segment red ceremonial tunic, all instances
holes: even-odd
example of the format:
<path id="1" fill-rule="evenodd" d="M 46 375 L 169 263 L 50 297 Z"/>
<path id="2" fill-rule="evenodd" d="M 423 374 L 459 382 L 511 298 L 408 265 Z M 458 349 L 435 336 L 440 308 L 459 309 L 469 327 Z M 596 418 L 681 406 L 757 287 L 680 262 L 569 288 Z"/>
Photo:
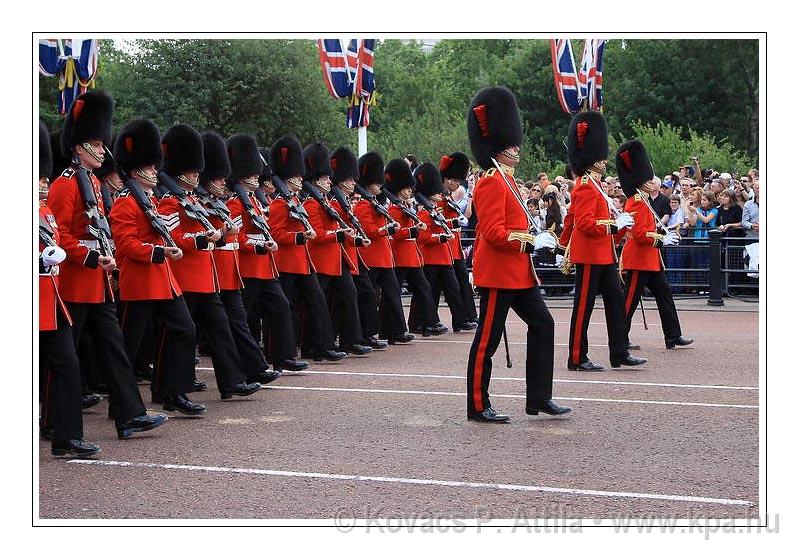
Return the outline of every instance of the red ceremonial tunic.
<path id="1" fill-rule="evenodd" d="M 362 199 L 353 208 L 354 213 L 361 223 L 371 242 L 371 246 L 359 248 L 359 253 L 368 267 L 373 268 L 393 268 L 395 265 L 391 248 L 388 229 L 383 227 L 388 223 L 387 219 L 376 212 L 369 201 Z"/>
<path id="2" fill-rule="evenodd" d="M 164 247 L 164 240 L 153 228 L 149 220 L 128 190 L 123 190 L 115 202 L 109 217 L 116 249 L 116 259 L 120 271 L 119 280 L 120 299 L 127 301 L 171 299 L 182 294 L 181 289 L 173 273 L 171 259 L 161 256 L 163 260 L 159 259 L 156 247 Z M 156 197 L 150 196 L 150 200 L 155 209 L 157 202 Z"/>
<path id="3" fill-rule="evenodd" d="M 343 243 L 338 242 L 336 231 L 340 228 L 340 224 L 329 215 L 319 202 L 313 199 L 308 199 L 304 205 L 308 214 L 309 222 L 317 234 L 316 238 L 309 241 L 309 251 L 317 273 L 333 276 L 340 276 L 342 272 L 342 259 L 347 257 L 344 248 L 344 243 L 349 236 L 340 234 Z M 344 214 L 340 206 L 338 208 L 334 207 L 341 216 Z M 348 263 L 348 269 L 352 269 L 351 263 Z"/>
<path id="4" fill-rule="evenodd" d="M 351 275 L 359 275 L 360 267 L 364 262 L 360 263 L 361 259 L 354 238 L 350 236 L 346 236 L 344 244 L 344 250 L 346 254 L 346 261 L 348 264 Z M 331 204 L 354 231 L 358 232 L 342 207 L 337 200 L 333 200 Z"/>
<path id="5" fill-rule="evenodd" d="M 578 179 L 573 190 L 569 214 L 572 214 L 572 227 L 565 227 L 561 237 L 560 245 L 570 244 L 570 261 L 577 264 L 591 264 L 604 265 L 616 262 L 616 255 L 614 237 L 616 230 L 606 198 L 600 192 L 592 179 L 585 175 Z"/>
<path id="6" fill-rule="evenodd" d="M 302 235 L 305 229 L 301 221 L 289 216 L 289 206 L 285 200 L 278 198 L 270 206 L 271 233 L 279 248 L 275 257 L 278 271 L 284 273 L 291 273 L 308 275 L 316 271 L 306 243 L 306 239 Z M 298 206 L 299 202 L 296 196 L 291 197 Z M 318 236 L 323 232 L 316 231 Z"/>
<path id="7" fill-rule="evenodd" d="M 623 249 L 620 264 L 620 270 L 659 271 L 664 268 L 660 249 L 663 236 L 658 233 L 655 218 L 643 197 L 638 193 L 626 200 L 625 211 L 631 213 L 635 212 L 635 220 Z"/>
<path id="8" fill-rule="evenodd" d="M 237 236 L 232 234 L 227 234 L 224 239 L 225 243 L 216 246 L 213 255 L 217 273 L 217 277 L 220 290 L 234 291 L 243 288 L 242 275 L 241 277 L 238 253 L 239 244 Z M 208 219 L 214 227 L 223 231 L 224 223 L 222 219 L 213 215 Z M 241 229 L 241 224 L 237 222 L 237 224 Z"/>
<path id="9" fill-rule="evenodd" d="M 454 260 L 464 260 L 460 234 L 461 225 L 458 221 L 459 214 L 446 203 L 445 202 L 441 209 L 443 214 L 448 221 L 448 225 L 454 233 L 454 238 L 449 241 L 450 250 Z"/>
<path id="10" fill-rule="evenodd" d="M 525 289 L 533 287 L 538 283 L 529 253 L 523 252 L 524 243 L 517 238 L 518 234 L 528 234 L 528 222 L 526 214 L 515 197 L 510 191 L 499 171 L 491 169 L 476 184 L 473 197 L 473 207 L 478 219 L 474 249 L 473 266 L 474 284 L 479 287 L 506 289 Z M 507 176 L 512 188 L 517 189 L 513 177 Z"/>
<path id="11" fill-rule="evenodd" d="M 80 193 L 75 170 L 68 167 L 51 185 L 48 197 L 47 204 L 52 211 L 59 225 L 60 230 L 61 246 L 67 254 L 65 261 L 60 264 L 59 283 L 60 293 L 64 301 L 78 303 L 100 303 L 114 300 L 109 274 L 98 265 L 93 268 L 86 265 L 91 250 L 97 251 L 97 241 L 87 231 L 89 221 L 86 215 L 86 205 Z M 89 173 L 98 206 L 98 211 L 101 215 L 105 214 L 99 182 L 95 176 Z"/>
<path id="12" fill-rule="evenodd" d="M 393 219 L 400 224 L 400 229 L 392 236 L 391 245 L 395 263 L 397 267 L 403 267 L 418 268 L 423 266 L 423 256 L 420 250 L 417 242 L 420 232 L 415 223 L 410 217 L 406 216 L 398 206 L 391 204 L 388 210 Z"/>
<path id="13" fill-rule="evenodd" d="M 422 210 L 418 214 L 421 220 L 427 225 L 427 229 L 420 232 L 419 241 L 419 245 L 425 265 L 442 265 L 449 266 L 453 264 L 453 255 L 451 251 L 449 240 L 440 236 L 445 234 L 445 229 L 434 222 L 430 213 L 426 210 Z"/>
<path id="14" fill-rule="evenodd" d="M 266 280 L 272 280 L 278 277 L 278 271 L 275 260 L 275 253 L 270 252 L 259 254 L 256 248 L 256 243 L 265 241 L 265 236 L 253 223 L 248 212 L 244 208 L 244 206 L 238 197 L 233 197 L 226 203 L 231 212 L 231 218 L 239 227 L 239 233 L 237 237 L 239 270 L 242 278 L 254 278 Z M 249 193 L 249 199 L 257 215 L 262 215 L 266 220 L 269 215 L 268 209 L 263 208 L 253 194 Z"/>
<path id="15" fill-rule="evenodd" d="M 39 280 L 39 331 L 52 331 L 57 329 L 57 308 L 61 309 L 69 324 L 72 325 L 71 317 L 59 293 L 59 265 L 54 266 L 47 270 L 40 263 Z M 53 237 L 56 245 L 60 246 L 60 238 L 59 229 L 52 211 L 47 207 L 45 202 L 41 200 L 39 210 L 40 224 L 46 224 L 53 233 Z M 45 246 L 40 239 L 39 246 L 39 255 L 40 259 Z"/>

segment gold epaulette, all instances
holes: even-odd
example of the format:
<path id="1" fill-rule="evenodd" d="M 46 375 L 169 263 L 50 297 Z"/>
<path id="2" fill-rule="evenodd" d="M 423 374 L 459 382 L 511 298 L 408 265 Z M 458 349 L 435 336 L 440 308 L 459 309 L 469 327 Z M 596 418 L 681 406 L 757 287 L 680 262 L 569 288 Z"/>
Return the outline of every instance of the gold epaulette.
<path id="1" fill-rule="evenodd" d="M 655 232 L 647 232 L 645 237 L 653 238 L 653 247 L 657 247 L 660 240 L 662 243 L 665 236 L 661 234 L 659 234 Z"/>

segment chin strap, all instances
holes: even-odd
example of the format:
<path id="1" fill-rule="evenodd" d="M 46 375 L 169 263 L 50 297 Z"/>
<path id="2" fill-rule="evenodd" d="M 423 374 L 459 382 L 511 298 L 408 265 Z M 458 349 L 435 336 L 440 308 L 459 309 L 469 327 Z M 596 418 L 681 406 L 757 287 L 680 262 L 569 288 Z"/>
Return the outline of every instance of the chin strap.
<path id="1" fill-rule="evenodd" d="M 158 182 L 157 175 L 150 175 L 146 173 L 141 169 L 134 170 L 134 175 L 142 179 L 150 185 L 155 186 Z"/>
<path id="2" fill-rule="evenodd" d="M 254 188 L 252 189 L 258 188 L 259 184 L 257 179 L 253 180 L 248 178 L 249 179 L 242 178 L 239 182 L 249 187 Z"/>
<path id="3" fill-rule="evenodd" d="M 104 156 L 102 153 L 98 153 L 88 142 L 81 143 L 81 145 L 87 153 L 88 153 L 96 160 L 100 163 L 104 163 Z"/>
<path id="4" fill-rule="evenodd" d="M 191 180 L 184 175 L 182 174 L 176 178 L 180 181 L 192 186 L 192 188 L 196 188 L 199 184 L 199 176 L 196 180 Z"/>

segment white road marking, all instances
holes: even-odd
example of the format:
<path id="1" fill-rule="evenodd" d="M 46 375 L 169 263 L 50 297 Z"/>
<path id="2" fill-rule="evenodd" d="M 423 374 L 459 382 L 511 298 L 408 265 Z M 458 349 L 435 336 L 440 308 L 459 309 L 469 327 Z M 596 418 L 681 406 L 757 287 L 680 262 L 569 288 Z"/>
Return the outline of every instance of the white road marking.
<path id="1" fill-rule="evenodd" d="M 420 339 L 416 339 L 414 343 L 420 342 L 423 343 L 441 343 L 462 344 L 471 345 L 473 341 L 469 340 L 443 340 L 439 339 L 435 340 Z M 526 346 L 528 342 L 511 342 L 510 340 L 509 345 Z M 607 345 L 599 344 L 588 344 L 589 347 L 603 348 L 607 348 Z M 563 347 L 567 347 L 569 345 L 566 343 L 555 343 L 555 346 Z"/>
<path id="2" fill-rule="evenodd" d="M 220 473 L 228 473 L 284 477 L 388 483 L 412 485 L 455 487 L 562 494 L 613 498 L 648 499 L 655 500 L 730 505 L 753 506 L 753 502 L 744 500 L 708 497 L 597 490 L 527 485 L 428 479 L 404 478 L 392 477 L 272 470 L 248 468 L 166 464 L 97 460 L 87 460 L 76 459 L 67 461 L 71 464 L 97 466 L 192 471 Z"/>
<path id="3" fill-rule="evenodd" d="M 268 385 L 265 390 L 297 390 L 343 392 L 372 393 L 397 394 L 426 395 L 453 396 L 465 397 L 467 393 L 438 391 L 399 390 L 383 389 L 349 388 L 318 387 L 284 386 Z M 722 408 L 759 409 L 759 405 L 749 405 L 714 403 L 681 402 L 675 401 L 663 401 L 620 399 L 587 398 L 583 397 L 558 397 L 558 401 L 579 401 L 636 404 L 644 404 Z M 493 398 L 506 398 L 525 399 L 526 395 L 494 394 Z"/>

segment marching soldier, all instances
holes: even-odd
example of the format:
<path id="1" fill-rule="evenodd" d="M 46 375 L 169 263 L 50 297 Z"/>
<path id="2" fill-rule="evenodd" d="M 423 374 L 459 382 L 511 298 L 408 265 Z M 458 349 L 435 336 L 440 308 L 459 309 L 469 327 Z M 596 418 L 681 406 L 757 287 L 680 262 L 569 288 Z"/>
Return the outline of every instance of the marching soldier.
<path id="1" fill-rule="evenodd" d="M 360 248 L 359 252 L 369 270 L 369 274 L 376 291 L 381 290 L 380 313 L 380 338 L 387 339 L 389 344 L 407 343 L 415 339 L 414 335 L 407 332 L 405 316 L 403 312 L 400 287 L 394 268 L 395 264 L 393 258 L 389 238 L 399 227 L 378 198 L 384 178 L 384 165 L 382 157 L 376 152 L 368 152 L 358 159 L 359 174 L 357 191 L 363 198 L 354 206 L 354 211 L 371 243 Z"/>
<path id="2" fill-rule="evenodd" d="M 174 224 L 172 236 L 184 256 L 172 266 L 177 281 L 183 292 L 185 301 L 196 327 L 202 330 L 209 347 L 214 371 L 221 397 L 224 401 L 235 395 L 244 397 L 261 389 L 260 383 L 247 381 L 221 298 L 219 276 L 214 256 L 215 248 L 227 246 L 226 236 L 237 233 L 234 224 L 225 224 L 220 228 L 215 228 L 193 192 L 199 183 L 200 174 L 205 164 L 202 138 L 195 129 L 187 125 L 179 124 L 168 129 L 162 140 L 164 182 L 175 181 L 169 193 L 163 196 L 159 205 L 159 212 L 170 223 Z"/>
<path id="3" fill-rule="evenodd" d="M 361 327 L 358 305 L 358 297 L 351 272 L 357 267 L 345 249 L 345 244 L 355 238 L 355 231 L 350 227 L 346 228 L 329 214 L 328 208 L 332 208 L 328 196 L 331 190 L 331 170 L 329 150 L 322 144 L 318 142 L 307 146 L 303 153 L 306 171 L 305 179 L 318 189 L 323 199 L 317 200 L 311 196 L 304 204 L 312 228 L 317 232 L 317 236 L 309 242 L 308 247 L 321 288 L 326 295 L 331 317 L 335 314 L 341 325 L 339 332 L 339 350 L 357 355 L 363 355 L 372 351 L 372 347 L 361 344 L 364 339 Z M 333 208 L 342 220 L 345 212 Z"/>
<path id="4" fill-rule="evenodd" d="M 119 439 L 127 439 L 135 432 L 155 429 L 166 421 L 164 414 L 147 415 L 136 382 L 132 364 L 126 353 L 111 286 L 111 274 L 117 265 L 111 252 L 108 228 L 98 180 L 92 172 L 103 164 L 105 147 L 111 138 L 111 123 L 114 105 L 112 98 L 102 91 L 95 90 L 84 93 L 74 101 L 66 117 L 60 140 L 62 156 L 72 158 L 71 163 L 53 183 L 48 196 L 48 205 L 52 210 L 59 227 L 61 247 L 66 251 L 67 258 L 60 266 L 59 290 L 73 321 L 73 335 L 77 349 L 85 329 L 91 333 L 96 351 L 104 366 L 110 393 L 109 415 L 114 418 Z"/>
<path id="5" fill-rule="evenodd" d="M 612 203 L 600 186 L 600 180 L 606 169 L 608 154 L 608 133 L 605 119 L 600 112 L 590 111 L 576 114 L 570 125 L 567 142 L 569 163 L 578 178 L 572 196 L 569 213 L 572 217 L 561 236 L 561 246 L 569 246 L 569 258 L 575 265 L 575 294 L 570 329 L 568 369 L 580 371 L 602 371 L 604 367 L 589 360 L 587 332 L 597 293 L 601 293 L 603 298 L 611 366 L 616 368 L 622 365 L 634 366 L 646 363 L 647 359 L 630 356 L 626 341 L 624 300 L 617 265 L 614 236 L 633 225 L 635 219 L 626 211 L 617 216 Z"/>
<path id="6" fill-rule="evenodd" d="M 478 327 L 470 350 L 467 374 L 467 419 L 483 422 L 510 422 L 509 416 L 496 412 L 490 403 L 488 390 L 492 368 L 492 357 L 499 344 L 509 309 L 513 309 L 527 325 L 526 394 L 526 413 L 535 415 L 541 412 L 553 415 L 562 415 L 571 412 L 571 408 L 558 406 L 552 399 L 554 340 L 554 321 L 542 298 L 530 255 L 536 248 L 555 248 L 555 240 L 547 232 L 534 236 L 528 231 L 529 223 L 525 205 L 514 182 L 513 171 L 518 162 L 523 135 L 516 99 L 511 91 L 501 86 L 481 89 L 471 101 L 467 117 L 467 125 L 471 148 L 476 160 L 488 173 L 478 181 L 474 191 L 473 206 L 478 218 L 474 259 L 474 278 L 480 297 L 480 315 Z"/>
<path id="7" fill-rule="evenodd" d="M 66 253 L 58 244 L 60 240 L 58 227 L 52 212 L 46 205 L 49 177 L 52 171 L 52 155 L 48 132 L 41 120 L 39 126 L 39 301 L 39 338 L 40 366 L 45 369 L 42 391 L 41 423 L 43 431 L 48 431 L 52 441 L 51 453 L 59 458 L 63 456 L 85 458 L 95 455 L 101 451 L 96 445 L 83 441 L 83 430 L 81 406 L 81 374 L 71 329 L 71 318 L 58 290 L 59 265 L 66 257 Z"/>
<path id="8" fill-rule="evenodd" d="M 272 203 L 270 208 L 273 236 L 279 247 L 276 257 L 277 268 L 280 273 L 279 280 L 286 296 L 293 305 L 296 333 L 300 324 L 299 306 L 302 300 L 304 306 L 303 336 L 310 342 L 312 357 L 316 360 L 338 361 L 346 357 L 346 353 L 334 350 L 334 334 L 324 294 L 317 277 L 307 244 L 318 236 L 316 231 L 303 221 L 304 211 L 296 195 L 302 188 L 302 178 L 305 171 L 300 144 L 294 137 L 282 137 L 271 147 L 270 160 L 275 178 L 285 182 L 288 190 Z"/>
<path id="9" fill-rule="evenodd" d="M 663 227 L 649 201 L 654 188 L 652 180 L 654 172 L 644 145 L 638 139 L 621 144 L 616 155 L 616 166 L 623 191 L 627 197 L 625 211 L 637 217 L 623 248 L 620 264 L 626 287 L 625 299 L 626 325 L 626 336 L 629 336 L 632 321 L 644 287 L 648 287 L 655 297 L 667 349 L 691 344 L 694 340 L 682 336 L 680 324 L 671 289 L 667 281 L 660 248 L 664 246 L 677 245 L 681 239 L 678 234 Z M 664 233 L 659 234 L 659 225 Z"/>
<path id="10" fill-rule="evenodd" d="M 359 247 L 368 247 L 371 243 L 365 232 L 361 231 L 362 225 L 354 213 L 350 200 L 353 195 L 358 177 L 358 163 L 355 155 L 347 148 L 341 147 L 332 153 L 330 163 L 333 172 L 331 176 L 332 184 L 331 192 L 335 199 L 332 204 L 356 232 L 356 236 L 345 238 L 345 249 L 350 261 L 355 266 L 349 270 L 358 295 L 358 308 L 364 344 L 376 350 L 387 349 L 388 343 L 378 338 L 379 329 L 377 296 L 369 276 L 369 270 L 359 252 Z"/>
<path id="11" fill-rule="evenodd" d="M 247 317 L 259 311 L 265 318 L 262 326 L 266 346 L 275 372 L 279 374 L 284 370 L 299 371 L 307 368 L 309 363 L 296 360 L 296 341 L 292 321 L 290 303 L 283 291 L 278 280 L 279 275 L 274 256 L 278 248 L 270 233 L 266 220 L 269 216 L 269 209 L 262 206 L 254 195 L 263 166 L 254 136 L 238 134 L 227 139 L 227 153 L 230 160 L 228 186 L 235 194 L 228 203 L 232 219 L 239 225 L 238 242 L 239 265 L 244 286 L 243 301 Z M 218 173 L 222 173 L 224 165 L 220 164 Z"/>
<path id="12" fill-rule="evenodd" d="M 467 224 L 466 220 L 456 208 L 451 196 L 466 180 L 469 169 L 469 158 L 461 152 L 456 152 L 446 156 L 442 156 L 439 167 L 444 186 L 450 194 L 445 194 L 447 202 L 442 209 L 443 215 L 450 221 L 450 225 L 455 237 L 449 241 L 450 249 L 453 256 L 453 268 L 458 284 L 462 303 L 468 322 L 477 324 L 477 312 L 474 299 L 475 295 L 469 279 L 469 275 L 461 243 L 461 227 Z M 440 291 L 439 287 L 433 286 L 434 303 L 438 307 Z"/>
<path id="13" fill-rule="evenodd" d="M 192 416 L 203 415 L 206 410 L 205 405 L 192 402 L 185 395 L 194 388 L 196 335 L 194 324 L 172 268 L 174 262 L 182 259 L 183 253 L 170 234 L 165 223 L 155 210 L 158 201 L 152 193 L 158 182 L 157 167 L 163 162 L 159 130 L 151 120 L 139 119 L 127 123 L 117 137 L 114 149 L 115 160 L 121 171 L 127 176 L 126 187 L 119 195 L 110 216 L 120 261 L 119 291 L 122 302 L 121 322 L 128 356 L 132 359 L 137 355 L 147 326 L 154 317 L 161 323 L 156 336 L 156 361 L 151 389 L 153 402 L 162 402 L 164 409 Z"/>
<path id="14" fill-rule="evenodd" d="M 449 226 L 458 225 L 457 219 L 451 219 L 449 224 L 443 218 L 443 223 L 447 226 L 447 230 L 436 221 L 429 210 L 424 209 L 419 212 L 419 217 L 428 227 L 421 232 L 419 243 L 424 262 L 423 268 L 434 295 L 444 291 L 446 301 L 451 312 L 453 332 L 476 329 L 477 324 L 469 321 L 464 308 L 458 283 L 453 267 L 454 254 L 452 250 L 452 243 L 458 239 Z M 433 211 L 441 216 L 444 205 L 444 188 L 439 170 L 432 164 L 426 162 L 420 165 L 414 172 L 418 192 L 431 201 L 434 206 Z M 438 298 L 433 299 L 434 311 L 438 308 Z"/>

